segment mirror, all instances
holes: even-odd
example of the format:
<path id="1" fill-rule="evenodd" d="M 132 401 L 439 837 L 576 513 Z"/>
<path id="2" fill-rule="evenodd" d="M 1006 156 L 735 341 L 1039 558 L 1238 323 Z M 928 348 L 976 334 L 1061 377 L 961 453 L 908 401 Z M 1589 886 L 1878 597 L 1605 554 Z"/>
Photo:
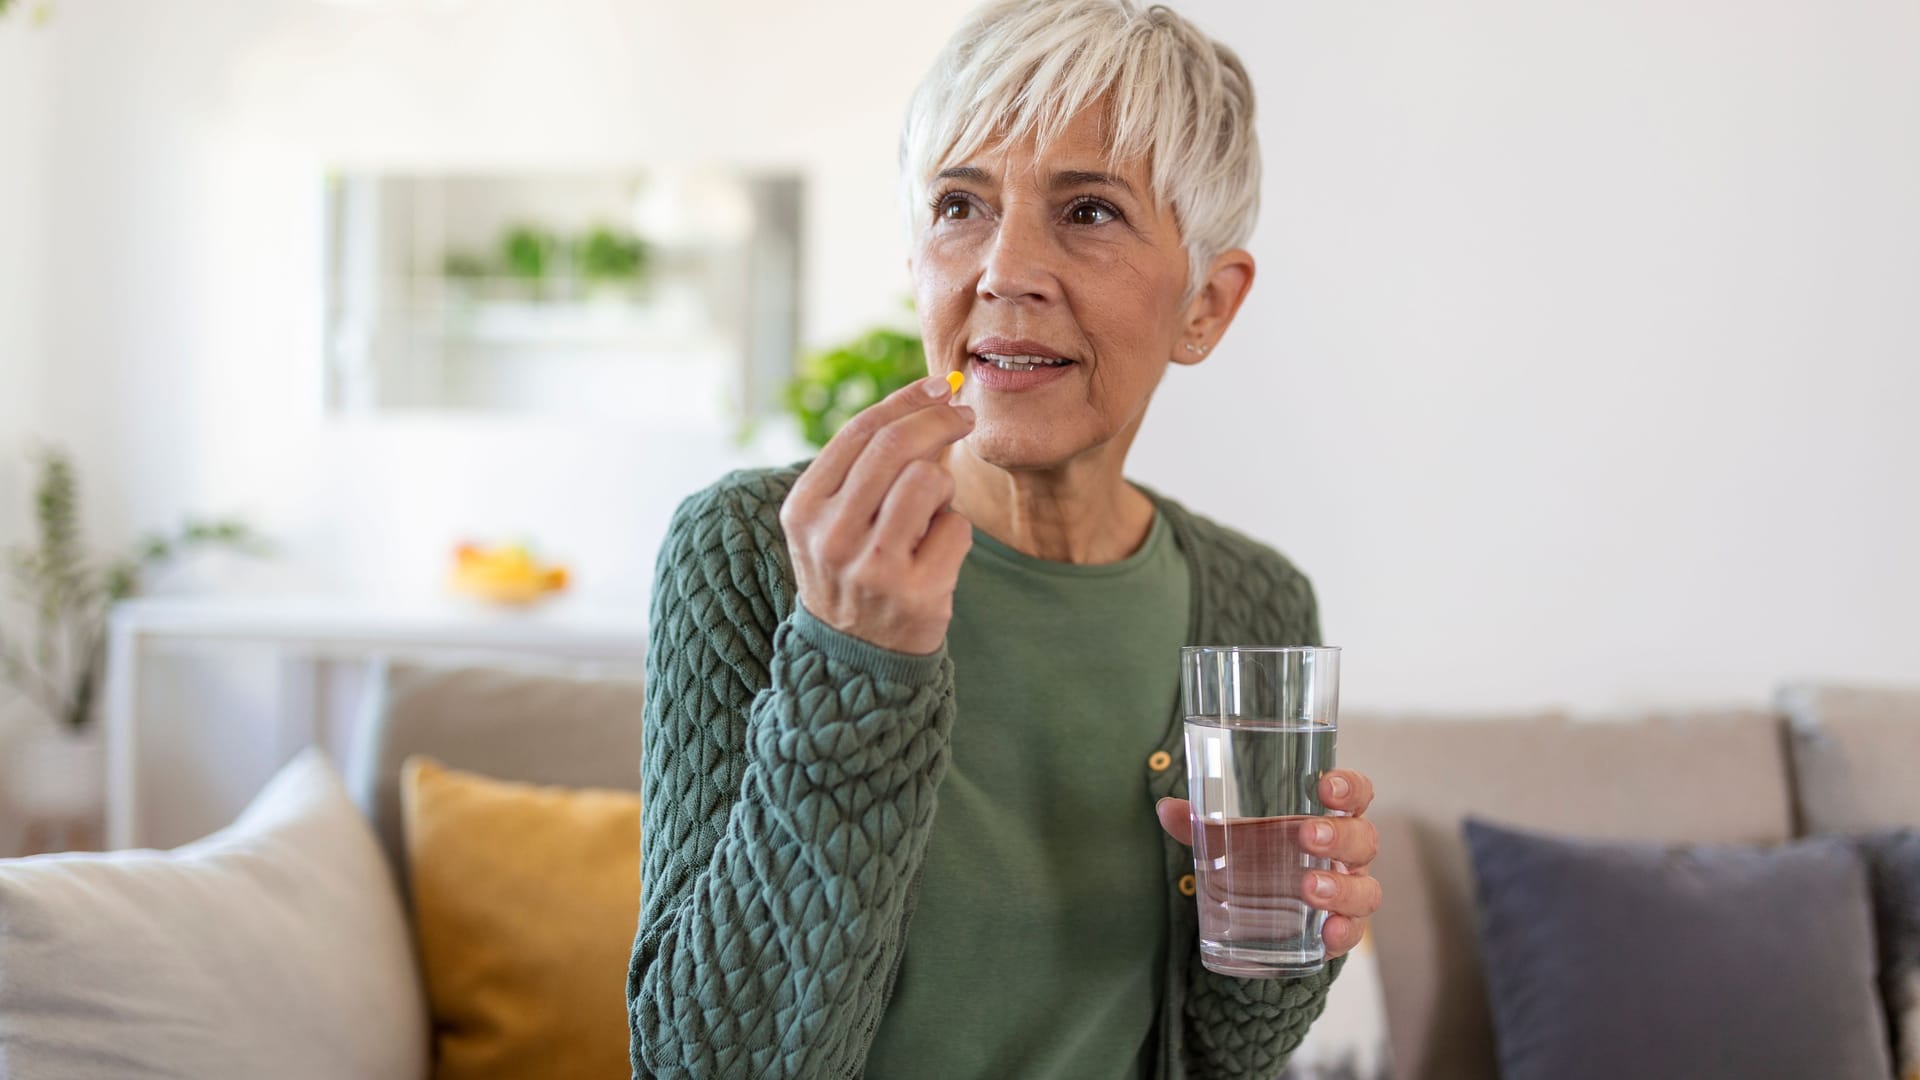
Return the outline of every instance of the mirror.
<path id="1" fill-rule="evenodd" d="M 798 322 L 801 186 L 797 177 L 725 169 L 664 169 L 562 173 L 340 173 L 329 178 L 326 191 L 326 409 L 332 417 L 445 413 L 565 416 L 704 428 L 742 427 L 773 407 L 793 368 Z"/>

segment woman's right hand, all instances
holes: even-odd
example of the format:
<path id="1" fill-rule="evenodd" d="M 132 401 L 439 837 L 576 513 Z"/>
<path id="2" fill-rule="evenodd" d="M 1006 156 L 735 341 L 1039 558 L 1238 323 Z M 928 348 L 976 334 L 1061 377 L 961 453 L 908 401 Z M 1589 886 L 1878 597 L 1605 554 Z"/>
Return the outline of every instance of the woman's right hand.
<path id="1" fill-rule="evenodd" d="M 946 635 L 958 573 L 971 544 L 971 523 L 948 505 L 956 492 L 952 476 L 938 460 L 944 449 L 973 430 L 974 412 L 969 406 L 949 404 L 951 390 L 944 377 L 929 377 L 903 388 L 853 417 L 829 442 L 794 485 L 780 511 L 802 603 L 814 617 L 844 633 L 893 651 L 923 655 L 937 651 Z"/>

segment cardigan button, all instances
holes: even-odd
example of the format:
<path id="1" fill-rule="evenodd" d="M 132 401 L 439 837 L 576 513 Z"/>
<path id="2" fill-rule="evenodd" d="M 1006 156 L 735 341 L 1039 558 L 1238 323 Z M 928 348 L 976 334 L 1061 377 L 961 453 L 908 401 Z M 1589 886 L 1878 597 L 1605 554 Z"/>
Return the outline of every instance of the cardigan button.
<path id="1" fill-rule="evenodd" d="M 1162 749 L 1152 753 L 1148 759 L 1148 767 L 1155 772 L 1165 771 L 1170 765 L 1172 760 L 1170 754 Z"/>
<path id="2" fill-rule="evenodd" d="M 1178 881 L 1177 885 L 1178 889 L 1183 896 L 1192 897 L 1196 892 L 1196 883 L 1194 875 L 1190 873 L 1182 876 Z"/>

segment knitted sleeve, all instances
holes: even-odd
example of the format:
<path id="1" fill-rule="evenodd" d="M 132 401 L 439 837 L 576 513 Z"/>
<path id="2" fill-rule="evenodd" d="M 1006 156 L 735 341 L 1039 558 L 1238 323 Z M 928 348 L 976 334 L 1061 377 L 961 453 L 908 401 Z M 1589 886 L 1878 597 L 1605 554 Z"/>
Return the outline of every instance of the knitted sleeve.
<path id="1" fill-rule="evenodd" d="M 630 960 L 627 993 L 634 1077 L 834 1077 L 856 1075 L 864 1062 L 904 943 L 911 881 L 922 865 L 939 783 L 946 768 L 954 705 L 951 663 L 943 653 L 912 657 L 873 646 L 821 624 L 793 601 L 776 509 L 785 492 L 726 482 L 683 503 L 672 521 L 657 571 L 651 622 L 643 757 L 642 912 Z"/>
<path id="2" fill-rule="evenodd" d="M 1203 967 L 1197 935 L 1188 945 L 1188 992 L 1185 1005 L 1187 1072 L 1191 1080 L 1222 1080 L 1241 1077 L 1269 1080 L 1280 1072 L 1324 1008 L 1328 989 L 1345 961 L 1339 957 L 1318 974 L 1296 979 L 1247 979 L 1215 973 Z M 1321 643 L 1316 602 L 1308 579 L 1282 558 L 1263 549 L 1259 553 L 1270 557 L 1252 559 L 1255 569 L 1241 581 L 1262 581 L 1268 588 L 1252 591 L 1257 609 L 1245 618 L 1259 628 L 1249 640 L 1278 645 L 1316 645 Z"/>

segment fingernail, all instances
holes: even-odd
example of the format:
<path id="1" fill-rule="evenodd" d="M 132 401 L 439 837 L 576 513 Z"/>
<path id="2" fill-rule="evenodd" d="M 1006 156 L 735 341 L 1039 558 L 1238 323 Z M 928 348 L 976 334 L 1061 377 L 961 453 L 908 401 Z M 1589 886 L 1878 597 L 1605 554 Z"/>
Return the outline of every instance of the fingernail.
<path id="1" fill-rule="evenodd" d="M 948 396 L 953 392 L 953 388 L 945 377 L 930 377 L 923 382 L 922 387 L 928 397 L 936 399 Z"/>
<path id="2" fill-rule="evenodd" d="M 1315 875 L 1311 888 L 1315 896 L 1324 899 L 1329 899 L 1333 897 L 1336 891 L 1336 884 L 1330 876 L 1322 875 Z"/>
<path id="3" fill-rule="evenodd" d="M 1344 798 L 1350 793 L 1351 785 L 1346 778 L 1336 775 L 1330 779 L 1329 786 L 1335 798 Z"/>
<path id="4" fill-rule="evenodd" d="M 1312 839 L 1315 844 L 1323 846 L 1331 843 L 1333 839 L 1333 828 L 1328 824 L 1322 823 L 1314 826 L 1312 830 Z"/>
<path id="5" fill-rule="evenodd" d="M 1170 797 L 1162 797 L 1156 801 L 1155 808 L 1157 813 L 1159 809 Z"/>

